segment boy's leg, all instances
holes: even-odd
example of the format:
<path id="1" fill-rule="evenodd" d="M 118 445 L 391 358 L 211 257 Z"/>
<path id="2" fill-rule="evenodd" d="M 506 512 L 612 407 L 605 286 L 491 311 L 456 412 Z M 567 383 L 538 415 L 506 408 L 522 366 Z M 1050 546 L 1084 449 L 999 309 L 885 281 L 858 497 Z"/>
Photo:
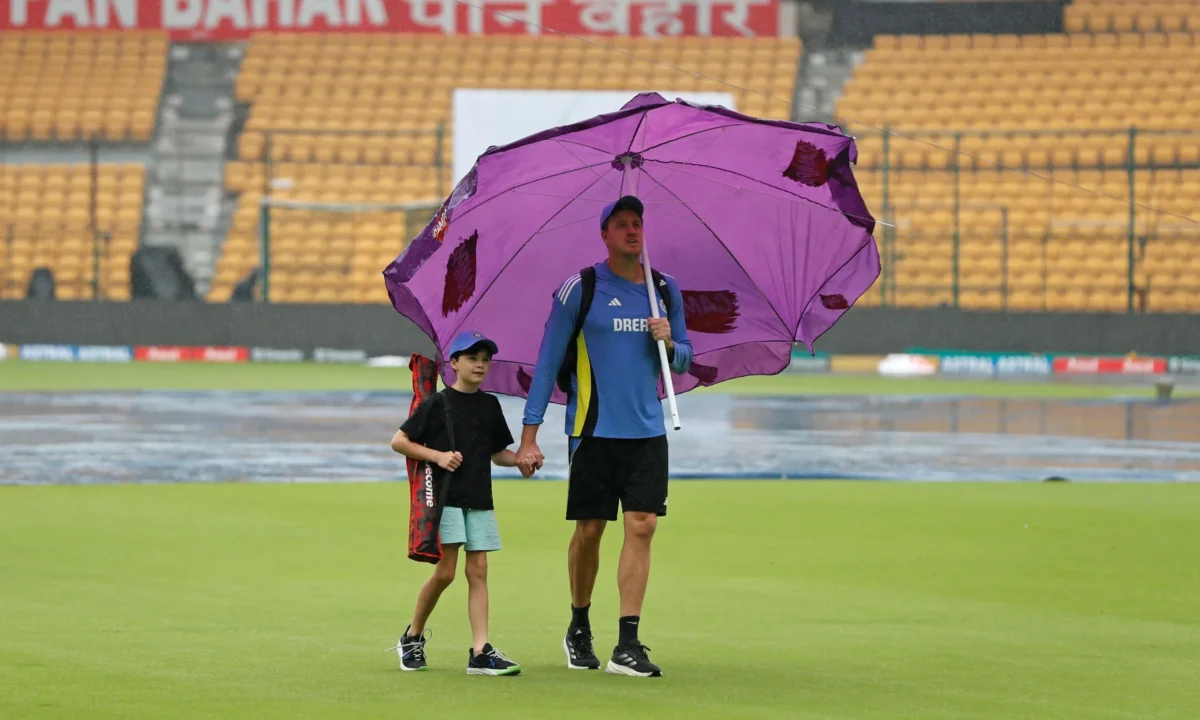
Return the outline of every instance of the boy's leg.
<path id="1" fill-rule="evenodd" d="M 520 665 L 497 650 L 488 641 L 488 610 L 487 553 L 501 549 L 501 545 L 494 510 L 467 510 L 465 514 L 467 533 L 465 572 L 468 582 L 468 612 L 473 638 L 473 646 L 469 653 L 467 673 L 482 675 L 516 675 L 521 673 Z"/>
<path id="2" fill-rule="evenodd" d="M 443 545 L 443 557 L 435 566 L 432 575 L 423 585 L 419 593 L 410 629 L 406 632 L 408 636 L 418 636 L 425 630 L 425 626 L 441 595 L 452 582 L 455 575 L 459 548 L 459 544 Z"/>
<path id="3" fill-rule="evenodd" d="M 473 639 L 473 650 L 475 654 L 482 653 L 488 641 L 488 620 L 487 551 L 466 551 L 465 573 L 468 583 L 468 613 Z"/>
<path id="4" fill-rule="evenodd" d="M 423 586 L 419 594 L 412 625 L 409 633 L 415 636 L 423 632 L 427 621 L 443 591 L 452 583 L 456 570 L 459 546 L 467 542 L 467 538 L 464 511 L 456 507 L 444 507 L 439 528 L 439 537 L 443 551 L 443 557 L 436 566 L 432 575 Z"/>

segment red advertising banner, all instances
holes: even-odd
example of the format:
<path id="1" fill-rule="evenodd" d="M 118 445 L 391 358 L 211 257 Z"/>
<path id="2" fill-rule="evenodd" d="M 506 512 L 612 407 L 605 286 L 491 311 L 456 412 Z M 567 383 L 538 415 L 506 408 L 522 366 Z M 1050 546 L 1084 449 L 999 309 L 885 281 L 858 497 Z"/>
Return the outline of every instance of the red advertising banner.
<path id="1" fill-rule="evenodd" d="M 1164 374 L 1168 368 L 1166 358 L 1114 357 L 1095 357 L 1059 356 L 1054 359 L 1053 368 L 1054 373 L 1077 374 Z"/>
<path id="2" fill-rule="evenodd" d="M 249 347 L 200 347 L 178 346 L 137 346 L 134 352 L 134 360 L 145 362 L 179 362 L 188 361 L 211 362 L 248 362 L 250 355 Z"/>
<path id="3" fill-rule="evenodd" d="M 477 35 L 514 34 L 542 35 L 542 27 L 575 35 L 682 36 L 777 36 L 779 0 L 468 0 L 243 0 L 8 0 L 0 4 L 0 30 L 34 29 L 39 30 L 166 30 L 176 41 L 233 41 L 246 39 L 255 32 L 433 33 Z"/>

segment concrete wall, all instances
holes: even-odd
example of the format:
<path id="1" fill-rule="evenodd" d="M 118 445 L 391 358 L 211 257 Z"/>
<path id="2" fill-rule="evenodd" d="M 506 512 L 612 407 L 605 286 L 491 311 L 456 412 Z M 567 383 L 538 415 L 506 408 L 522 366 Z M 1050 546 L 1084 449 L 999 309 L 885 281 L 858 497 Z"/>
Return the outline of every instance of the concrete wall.
<path id="1" fill-rule="evenodd" d="M 319 347 L 366 350 L 370 355 L 431 352 L 430 342 L 414 326 L 388 306 L 217 304 L 158 302 L 103 303 L 97 302 L 0 302 L 0 344 L 51 343 L 63 344 L 259 346 L 310 350 Z M 913 348 L 970 350 L 984 352 L 1064 352 L 1084 354 L 1105 354 L 1200 355 L 1200 315 L 1006 314 L 937 309 L 858 308 L 851 311 L 815 345 L 818 351 L 851 354 L 880 354 Z"/>

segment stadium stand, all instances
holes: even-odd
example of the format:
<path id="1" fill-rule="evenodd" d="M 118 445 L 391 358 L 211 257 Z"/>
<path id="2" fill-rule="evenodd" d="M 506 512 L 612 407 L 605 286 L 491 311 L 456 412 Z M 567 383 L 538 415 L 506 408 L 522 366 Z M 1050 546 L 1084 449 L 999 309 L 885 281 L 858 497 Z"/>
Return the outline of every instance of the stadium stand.
<path id="1" fill-rule="evenodd" d="M 1085 17 L 1135 18 L 1130 32 L 1030 35 L 879 36 L 846 86 L 836 112 L 860 139 L 859 181 L 869 202 L 895 222 L 892 271 L 895 304 L 917 306 L 950 303 L 953 292 L 955 183 L 959 188 L 959 304 L 968 308 L 1083 310 L 1125 310 L 1129 299 L 1130 193 L 1131 168 L 1136 202 L 1167 212 L 1136 211 L 1134 283 L 1150 311 L 1200 310 L 1200 290 L 1189 280 L 1200 268 L 1195 225 L 1169 215 L 1196 216 L 1200 208 L 1200 134 L 1191 131 L 1200 101 L 1176 90 L 1193 84 L 1200 71 L 1200 48 L 1189 33 L 1157 31 L 1176 27 L 1178 4 L 1160 4 L 1125 14 L 1097 2 Z M 903 137 L 890 136 L 885 156 L 883 134 L 868 127 L 887 127 Z M 1025 173 L 1062 181 L 1057 185 Z M 1069 17 L 1085 12 L 1075 5 Z"/>
<path id="2" fill-rule="evenodd" d="M 291 187 L 270 189 L 272 197 L 328 202 L 372 203 L 437 202 L 450 191 L 449 169 L 452 155 L 451 96 L 455 86 L 546 89 L 626 89 L 729 90 L 720 82 L 696 77 L 637 58 L 648 58 L 791 100 L 801 53 L 798 38 L 681 38 L 677 39 L 605 38 L 606 47 L 555 36 L 321 35 L 257 35 L 251 43 L 238 78 L 237 100 L 251 104 L 249 119 L 239 141 L 239 161 L 227 164 L 227 190 L 241 194 L 232 227 L 224 247 L 208 299 L 222 302 L 258 262 L 259 206 L 267 181 L 265 163 L 271 162 L 271 179 L 288 178 Z M 409 225 L 403 213 L 343 214 L 286 212 L 271 227 L 273 301 L 387 302 L 377 274 L 402 250 Z M 735 91 L 737 106 L 752 115 L 789 118 L 791 106 L 757 94 Z"/>
<path id="3" fill-rule="evenodd" d="M 98 166 L 94 194 L 96 230 L 109 238 L 94 243 L 90 216 L 93 199 L 91 166 L 80 164 L 76 165 L 0 165 L 0 267 L 4 268 L 0 291 L 4 299 L 23 299 L 33 270 L 48 267 L 54 274 L 58 300 L 93 299 L 93 280 L 98 278 L 100 297 L 113 300 L 127 300 L 130 296 L 130 259 L 137 247 L 146 173 L 140 164 Z"/>
<path id="4" fill-rule="evenodd" d="M 1133 2 L 1118 0 L 1076 0 L 1064 10 L 1065 29 L 1071 33 L 1109 33 L 1195 32 L 1200 30 L 1200 7 L 1192 0 L 1140 0 Z"/>
<path id="5" fill-rule="evenodd" d="M 0 34 L 0 129 L 5 144 L 51 148 L 87 141 L 109 144 L 147 143 L 151 138 L 165 74 L 168 42 L 165 32 L 90 33 L 25 31 Z M 145 167 L 140 164 L 101 164 L 96 168 L 84 162 L 73 164 L 0 164 L 0 298 L 23 298 L 35 268 L 47 268 L 54 272 L 57 299 L 102 298 L 120 300 L 130 297 L 129 262 L 138 244 L 145 187 Z"/>
<path id="6" fill-rule="evenodd" d="M 164 80 L 168 41 L 165 33 L 128 31 L 119 33 L 51 32 L 26 31 L 0 34 L 0 95 L 5 101 L 0 107 L 0 126 L 6 141 L 62 142 L 93 138 L 108 142 L 148 142 L 153 131 L 156 111 Z"/>

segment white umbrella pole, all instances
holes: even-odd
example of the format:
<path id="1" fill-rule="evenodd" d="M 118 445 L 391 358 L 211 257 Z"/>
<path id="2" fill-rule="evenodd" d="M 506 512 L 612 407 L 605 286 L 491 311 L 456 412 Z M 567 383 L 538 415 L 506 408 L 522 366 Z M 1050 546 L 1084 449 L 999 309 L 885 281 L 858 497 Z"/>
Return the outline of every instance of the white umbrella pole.
<path id="1" fill-rule="evenodd" d="M 657 343 L 664 386 L 667 396 L 673 426 L 674 430 L 680 430 L 681 426 L 665 342 L 660 340 Z M 660 318 L 658 299 L 653 279 L 648 251 L 648 245 L 643 238 L 643 251 L 642 258 L 646 286 L 653 318 Z"/>

